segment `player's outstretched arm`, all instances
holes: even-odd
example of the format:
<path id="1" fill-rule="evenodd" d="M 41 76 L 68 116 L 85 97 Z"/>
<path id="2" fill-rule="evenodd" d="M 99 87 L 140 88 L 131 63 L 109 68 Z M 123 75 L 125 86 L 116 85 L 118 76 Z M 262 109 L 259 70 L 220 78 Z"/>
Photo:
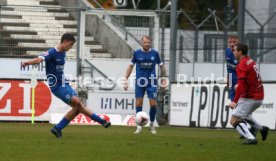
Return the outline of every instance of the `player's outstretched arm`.
<path id="1" fill-rule="evenodd" d="M 124 88 L 126 91 L 128 88 L 128 79 L 133 69 L 133 65 L 131 63 L 127 68 L 125 75 Z"/>
<path id="2" fill-rule="evenodd" d="M 39 57 L 38 58 L 34 58 L 34 59 L 28 61 L 22 62 L 21 66 L 24 68 L 29 65 L 32 65 L 41 63 L 43 60 L 43 58 Z"/>

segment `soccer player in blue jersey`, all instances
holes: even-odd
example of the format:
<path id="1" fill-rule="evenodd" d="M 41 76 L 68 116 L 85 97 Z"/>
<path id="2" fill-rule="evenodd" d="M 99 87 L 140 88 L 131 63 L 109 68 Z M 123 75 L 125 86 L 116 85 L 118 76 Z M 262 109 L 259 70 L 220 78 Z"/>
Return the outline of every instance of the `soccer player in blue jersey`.
<path id="1" fill-rule="evenodd" d="M 58 139 L 62 137 L 62 131 L 70 122 L 73 118 L 74 119 L 80 112 L 89 117 L 93 120 L 98 122 L 106 128 L 110 127 L 111 123 L 101 118 L 94 113 L 89 109 L 83 105 L 83 104 L 77 96 L 76 92 L 72 89 L 68 82 L 65 80 L 64 71 L 63 73 L 65 63 L 66 55 L 66 51 L 69 51 L 73 46 L 76 40 L 73 35 L 69 33 L 66 33 L 62 35 L 60 43 L 54 48 L 50 49 L 42 55 L 38 57 L 28 61 L 22 63 L 22 67 L 24 68 L 29 65 L 38 64 L 45 61 L 46 65 L 46 74 L 48 83 L 53 94 L 64 102 L 73 108 L 65 115 L 61 121 L 50 130 Z"/>
<path id="2" fill-rule="evenodd" d="M 225 52 L 225 56 L 227 64 L 227 81 L 229 89 L 229 97 L 232 103 L 233 99 L 234 101 L 235 93 L 235 89 L 237 86 L 238 79 L 237 77 L 236 68 L 238 64 L 238 60 L 234 57 L 234 53 L 233 53 L 235 45 L 238 44 L 239 41 L 238 36 L 234 35 L 229 35 L 227 40 L 228 46 Z M 254 126 L 255 122 L 251 115 L 244 120 L 244 121 L 250 124 L 251 127 L 250 130 L 251 133 L 256 136 L 256 135 L 258 131 Z M 240 139 L 244 139 L 244 135 L 243 137 L 241 134 Z"/>
<path id="3" fill-rule="evenodd" d="M 134 65 L 136 64 L 136 74 L 135 87 L 136 109 L 136 113 L 142 111 L 143 99 L 146 91 L 149 99 L 150 109 L 149 113 L 150 119 L 150 130 L 152 134 L 157 134 L 156 130 L 154 126 L 154 122 L 156 113 L 157 103 L 157 91 L 158 83 L 156 75 L 156 65 L 159 65 L 161 70 L 161 77 L 166 76 L 166 71 L 163 63 L 161 60 L 159 55 L 157 51 L 151 48 L 151 38 L 147 36 L 142 36 L 141 42 L 142 48 L 135 51 L 131 60 L 131 62 L 126 71 L 125 78 L 125 82 L 124 89 L 127 90 L 128 88 L 128 79 L 132 71 Z M 135 133 L 138 134 L 142 131 L 142 126 L 137 126 Z M 162 78 L 161 84 L 161 88 L 165 88 L 166 84 L 166 80 Z"/>
<path id="4" fill-rule="evenodd" d="M 229 35 L 228 37 L 227 44 L 228 42 L 228 47 L 225 52 L 225 56 L 227 64 L 227 81 L 229 89 L 229 98 L 230 98 L 232 102 L 235 96 L 235 87 L 237 83 L 238 79 L 237 81 L 236 67 L 238 63 L 238 62 L 235 58 L 233 53 L 234 47 L 238 42 L 238 37 L 235 35 Z"/>

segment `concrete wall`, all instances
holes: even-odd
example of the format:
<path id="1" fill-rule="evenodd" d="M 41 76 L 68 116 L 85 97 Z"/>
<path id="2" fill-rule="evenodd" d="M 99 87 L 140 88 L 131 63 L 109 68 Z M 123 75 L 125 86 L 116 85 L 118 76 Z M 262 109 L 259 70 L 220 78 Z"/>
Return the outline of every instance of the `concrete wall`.
<path id="1" fill-rule="evenodd" d="M 108 49 L 108 52 L 113 54 L 117 58 L 130 58 L 132 55 L 133 50 L 139 49 L 137 47 L 137 46 L 129 44 L 131 42 L 126 42 L 124 39 L 124 35 L 110 23 L 103 20 L 97 16 L 93 15 L 90 15 L 86 17 L 86 21 L 87 31 L 91 33 L 103 46 L 106 49 Z"/>
<path id="2" fill-rule="evenodd" d="M 85 17 L 86 22 L 85 27 L 86 25 L 86 32 L 90 33 L 97 41 L 99 41 L 102 46 L 106 49 L 114 56 L 112 57 L 121 58 L 130 58 L 132 55 L 133 50 L 137 49 L 139 46 L 136 44 L 130 41 L 126 41 L 124 40 L 124 36 L 120 31 L 107 21 L 96 15 L 86 15 L 86 19 Z M 79 7 L 80 5 L 78 0 L 56 0 L 64 7 Z M 85 8 L 90 7 L 92 8 L 94 6 L 89 6 L 90 4 L 85 0 L 84 0 L 81 6 Z M 71 14 L 77 19 L 77 12 L 75 12 Z"/>
<path id="3" fill-rule="evenodd" d="M 66 8 L 79 8 L 85 6 L 81 3 L 80 2 L 82 1 L 77 0 L 56 0 L 60 5 Z M 69 13 L 77 20 L 78 18 L 78 12 L 76 11 L 72 12 Z"/>

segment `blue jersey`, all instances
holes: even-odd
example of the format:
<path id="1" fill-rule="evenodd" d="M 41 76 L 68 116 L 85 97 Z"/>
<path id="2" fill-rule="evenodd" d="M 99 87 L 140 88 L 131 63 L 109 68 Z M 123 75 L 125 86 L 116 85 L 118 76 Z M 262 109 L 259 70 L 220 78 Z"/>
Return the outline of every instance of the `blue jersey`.
<path id="1" fill-rule="evenodd" d="M 225 57 L 226 55 L 227 67 L 228 77 L 228 81 L 231 81 L 232 86 L 230 87 L 234 87 L 237 83 L 237 80 L 236 67 L 238 63 L 238 61 L 236 60 L 232 51 L 230 48 L 228 48 L 226 49 L 226 53 Z M 232 80 L 229 80 L 230 76 L 231 73 L 232 77 Z"/>
<path id="2" fill-rule="evenodd" d="M 140 78 L 146 78 L 147 80 L 151 77 L 156 77 L 156 64 L 161 65 L 163 65 L 163 62 L 162 62 L 158 53 L 156 50 L 151 49 L 147 52 L 145 52 L 141 49 L 134 51 L 134 53 L 131 62 L 132 65 L 136 64 L 136 80 Z"/>
<path id="3" fill-rule="evenodd" d="M 236 69 L 238 62 L 235 58 L 233 53 L 231 49 L 232 48 L 227 48 L 225 54 L 226 59 L 227 63 L 227 76 L 229 88 L 229 97 L 232 101 L 234 99 L 235 95 L 235 85 L 236 85 L 238 80 L 236 72 Z"/>
<path id="4" fill-rule="evenodd" d="M 53 91 L 59 87 L 62 86 L 65 81 L 64 72 L 63 73 L 65 61 L 66 56 L 66 52 L 59 52 L 56 48 L 52 48 L 50 49 L 42 55 L 38 57 L 40 57 L 43 58 L 46 63 L 46 74 L 48 82 L 49 85 L 52 91 Z"/>

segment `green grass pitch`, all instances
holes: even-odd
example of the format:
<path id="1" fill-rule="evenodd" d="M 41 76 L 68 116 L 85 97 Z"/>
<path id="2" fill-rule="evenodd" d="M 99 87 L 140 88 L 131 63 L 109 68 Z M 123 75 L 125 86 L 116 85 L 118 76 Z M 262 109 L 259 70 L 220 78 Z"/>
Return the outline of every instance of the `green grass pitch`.
<path id="1" fill-rule="evenodd" d="M 276 147 L 276 131 L 270 131 L 268 138 L 265 142 L 261 141 L 259 132 L 257 137 L 260 144 L 256 145 L 241 145 L 242 141 L 238 139 L 239 136 L 235 130 L 231 129 L 217 129 L 195 128 L 174 127 L 162 126 L 157 129 L 158 134 L 153 135 L 149 132 L 148 128 L 144 128 L 141 134 L 134 135 L 135 127 L 112 126 L 110 129 L 105 129 L 100 126 L 69 126 L 63 130 L 63 139 L 56 139 L 49 131 L 52 125 L 40 123 L 33 125 L 25 123 L 1 123 L 0 125 L 0 153 L 1 151 L 0 161 L 276 161 L 276 155 L 275 151 Z"/>

